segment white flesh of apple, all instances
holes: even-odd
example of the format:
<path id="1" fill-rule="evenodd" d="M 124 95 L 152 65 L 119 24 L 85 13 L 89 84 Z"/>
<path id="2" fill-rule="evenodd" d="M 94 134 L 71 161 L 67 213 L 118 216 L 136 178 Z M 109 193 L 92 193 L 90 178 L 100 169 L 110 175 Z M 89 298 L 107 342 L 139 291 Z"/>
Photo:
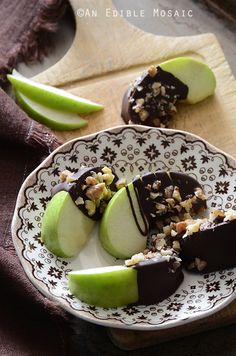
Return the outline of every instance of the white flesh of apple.
<path id="1" fill-rule="evenodd" d="M 64 90 L 37 82 L 27 78 L 18 73 L 15 69 L 12 75 L 8 74 L 7 77 L 15 89 L 21 91 L 25 95 L 41 104 L 51 107 L 55 109 L 78 113 L 79 114 L 94 112 L 103 109 L 103 105 L 95 103 L 89 100 L 79 97 L 68 92 Z"/>
<path id="2" fill-rule="evenodd" d="M 87 120 L 81 118 L 75 113 L 64 112 L 44 106 L 30 99 L 15 89 L 15 95 L 18 103 L 32 118 L 49 127 L 56 130 L 67 130 L 78 129 L 87 125 Z"/>
<path id="3" fill-rule="evenodd" d="M 214 94 L 215 89 L 216 85 L 216 80 L 214 74 L 210 68 L 204 63 L 188 57 L 179 57 L 167 61 L 160 64 L 160 67 L 164 70 L 173 74 L 177 78 L 181 81 L 188 86 L 189 90 L 187 98 L 185 102 L 190 104 L 194 104 L 201 101 L 209 96 Z"/>
<path id="4" fill-rule="evenodd" d="M 69 288 L 72 294 L 86 303 L 106 308 L 121 306 L 136 302 L 138 298 L 137 271 L 132 268 L 128 268 L 124 266 L 109 266 L 107 267 L 93 268 L 85 270 L 69 272 L 68 274 L 69 282 Z"/>
<path id="5" fill-rule="evenodd" d="M 42 229 L 41 233 L 42 239 L 48 249 L 56 255 L 62 257 L 71 257 L 76 255 L 81 249 L 88 239 L 95 224 L 95 222 L 82 213 L 72 200 L 68 192 L 62 191 L 56 194 L 50 201 L 45 211 L 42 221 Z"/>
<path id="6" fill-rule="evenodd" d="M 146 246 L 147 236 L 143 236 L 139 230 L 136 224 L 126 190 L 126 188 L 123 188 L 118 191 L 110 201 L 101 220 L 100 229 L 99 233 L 101 242 L 106 251 L 115 257 L 123 259 L 131 257 L 131 256 L 144 250 Z M 132 183 L 129 184 L 129 189 L 137 219 L 143 230 L 144 229 L 144 225 L 139 206 Z"/>

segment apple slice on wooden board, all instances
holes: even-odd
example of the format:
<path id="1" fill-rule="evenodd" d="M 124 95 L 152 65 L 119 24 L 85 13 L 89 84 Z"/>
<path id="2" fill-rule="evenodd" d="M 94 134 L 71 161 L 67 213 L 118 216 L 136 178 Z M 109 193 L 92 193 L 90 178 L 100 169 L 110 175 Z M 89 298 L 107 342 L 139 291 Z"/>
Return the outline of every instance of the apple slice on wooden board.
<path id="1" fill-rule="evenodd" d="M 41 104 L 52 108 L 57 110 L 61 110 L 70 112 L 74 112 L 80 114 L 84 114 L 98 111 L 103 109 L 103 105 L 95 103 L 87 99 L 81 98 L 61 89 L 39 83 L 25 77 L 19 75 L 17 71 L 13 70 L 13 74 L 8 74 L 7 77 L 10 82 L 14 88 L 29 98 L 40 103 Z"/>
<path id="2" fill-rule="evenodd" d="M 30 117 L 43 124 L 50 128 L 60 131 L 64 130 L 69 130 L 78 129 L 87 125 L 88 121 L 80 117 L 75 113 L 61 111 L 44 106 L 30 99 L 20 92 L 15 89 L 15 96 L 18 103 L 24 111 L 28 113 Z"/>
<path id="3" fill-rule="evenodd" d="M 190 104 L 194 104 L 199 102 L 203 100 L 209 96 L 214 94 L 216 83 L 215 75 L 209 67 L 209 66 L 204 63 L 189 57 L 179 57 L 167 61 L 160 64 L 161 69 L 172 74 L 182 82 L 188 87 L 188 93 L 185 102 Z"/>
<path id="4" fill-rule="evenodd" d="M 41 237 L 49 251 L 60 257 L 73 257 L 79 252 L 86 242 L 96 222 L 89 218 L 81 212 L 72 200 L 69 193 L 65 191 L 60 191 L 51 199 L 46 208 L 42 221 Z"/>
<path id="5" fill-rule="evenodd" d="M 146 234 L 141 233 L 134 218 L 126 188 L 121 188 L 113 197 L 110 201 L 103 215 L 100 226 L 99 234 L 101 242 L 106 251 L 117 258 L 125 259 L 139 252 L 144 250 L 146 246 L 148 230 L 146 229 L 147 225 L 147 222 L 141 214 L 140 209 L 134 189 L 133 183 L 128 183 L 128 189 L 130 194 L 137 219 L 143 231 L 146 230 Z"/>

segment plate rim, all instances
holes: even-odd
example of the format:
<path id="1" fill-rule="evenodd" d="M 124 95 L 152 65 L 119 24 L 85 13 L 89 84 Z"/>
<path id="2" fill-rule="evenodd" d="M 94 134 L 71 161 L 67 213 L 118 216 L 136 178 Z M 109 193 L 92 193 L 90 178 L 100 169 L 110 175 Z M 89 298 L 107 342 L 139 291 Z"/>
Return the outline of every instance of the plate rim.
<path id="1" fill-rule="evenodd" d="M 83 311 L 79 311 L 72 308 L 61 298 L 53 295 L 48 292 L 41 287 L 42 282 L 35 278 L 28 267 L 29 262 L 22 257 L 21 251 L 16 244 L 16 240 L 19 240 L 17 233 L 19 225 L 19 218 L 18 214 L 19 210 L 22 206 L 21 200 L 25 190 L 28 186 L 32 178 L 36 176 L 39 170 L 44 167 L 46 168 L 48 163 L 52 160 L 53 156 L 60 152 L 63 153 L 68 146 L 72 147 L 75 142 L 82 140 L 90 140 L 104 132 L 111 133 L 120 133 L 127 129 L 132 129 L 136 132 L 142 133 L 152 130 L 158 131 L 161 133 L 182 134 L 185 138 L 189 138 L 203 142 L 205 146 L 216 152 L 224 155 L 227 159 L 230 166 L 236 170 L 236 159 L 232 156 L 208 142 L 208 141 L 195 134 L 183 130 L 175 129 L 157 128 L 141 125 L 119 125 L 105 129 L 79 137 L 75 138 L 64 143 L 52 152 L 26 177 L 19 190 L 16 201 L 11 226 L 12 241 L 21 265 L 25 273 L 34 287 L 38 289 L 42 294 L 50 300 L 56 303 L 69 313 L 75 316 L 91 323 L 103 326 L 122 329 L 150 331 L 151 330 L 162 330 L 180 326 L 189 323 L 205 318 L 218 312 L 236 299 L 236 290 L 228 297 L 223 299 L 217 306 L 208 310 L 193 314 L 191 317 L 182 318 L 178 320 L 171 320 L 161 324 L 146 324 L 143 322 L 132 324 L 126 324 L 114 318 L 104 319 L 95 318 L 88 313 Z"/>

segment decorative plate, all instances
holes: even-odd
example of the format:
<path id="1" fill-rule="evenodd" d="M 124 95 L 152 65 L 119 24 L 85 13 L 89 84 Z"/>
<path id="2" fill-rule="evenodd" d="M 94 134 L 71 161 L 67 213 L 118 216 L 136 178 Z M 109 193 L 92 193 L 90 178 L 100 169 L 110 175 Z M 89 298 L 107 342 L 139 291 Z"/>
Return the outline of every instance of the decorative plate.
<path id="1" fill-rule="evenodd" d="M 203 275 L 195 275 L 184 271 L 185 277 L 183 282 L 175 293 L 163 302 L 153 305 L 105 309 L 86 304 L 72 296 L 68 289 L 67 274 L 70 270 L 102 266 L 121 263 L 106 253 L 100 245 L 96 228 L 84 248 L 76 258 L 68 259 L 57 258 L 46 249 L 40 238 L 41 221 L 46 205 L 50 198 L 51 189 L 59 180 L 59 172 L 68 169 L 76 173 L 80 166 L 108 165 L 112 167 L 119 177 L 124 176 L 130 179 L 136 175 L 147 171 L 164 170 L 170 169 L 184 172 L 196 178 L 203 186 L 208 199 L 208 209 L 216 208 L 223 209 L 236 209 L 236 161 L 227 155 L 196 136 L 185 132 L 165 129 L 157 129 L 135 125 L 131 126 L 120 126 L 68 142 L 52 153 L 25 181 L 19 193 L 12 225 L 12 232 L 15 247 L 26 273 L 34 285 L 46 296 L 60 303 L 62 307 L 71 313 L 88 321 L 106 326 L 123 328 L 149 330 L 162 329 L 177 326 L 204 317 L 217 311 L 225 306 L 235 298 L 236 280 L 236 268 Z"/>

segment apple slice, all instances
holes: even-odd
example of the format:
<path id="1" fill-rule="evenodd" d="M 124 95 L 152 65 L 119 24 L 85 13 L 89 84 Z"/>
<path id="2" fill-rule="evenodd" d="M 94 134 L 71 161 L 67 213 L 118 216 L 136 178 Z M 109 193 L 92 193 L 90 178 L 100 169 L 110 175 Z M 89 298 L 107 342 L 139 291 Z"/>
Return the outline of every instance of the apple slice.
<path id="1" fill-rule="evenodd" d="M 147 240 L 148 228 L 148 224 L 146 218 L 141 213 L 140 208 L 134 189 L 133 183 L 129 183 L 127 188 L 120 189 L 113 197 L 110 201 L 103 215 L 100 226 L 99 234 L 101 243 L 106 251 L 117 258 L 125 259 L 145 249 Z M 127 192 L 129 192 L 132 203 L 131 205 Z M 136 222 L 133 216 L 136 216 L 138 224 Z M 133 215 L 132 205 L 135 213 Z"/>
<path id="2" fill-rule="evenodd" d="M 61 111 L 44 106 L 30 99 L 15 89 L 15 95 L 18 103 L 24 111 L 28 113 L 30 117 L 43 124 L 51 128 L 59 131 L 62 130 L 69 130 L 78 129 L 83 127 L 87 125 L 88 121 L 79 117 L 76 113 L 66 112 Z"/>
<path id="3" fill-rule="evenodd" d="M 54 109 L 67 111 L 70 112 L 74 112 L 80 114 L 84 114 L 98 111 L 103 109 L 103 105 L 95 103 L 86 99 L 81 98 L 61 89 L 56 88 L 51 86 L 39 83 L 32 80 L 24 77 L 14 70 L 12 74 L 8 74 L 7 77 L 15 89 L 19 91 L 31 99 L 38 102 L 43 105 L 50 107 Z"/>
<path id="4" fill-rule="evenodd" d="M 137 271 L 134 269 L 123 266 L 111 266 L 107 267 L 94 268 L 85 270 L 69 272 L 68 276 L 69 280 L 69 288 L 72 294 L 86 303 L 106 308 L 126 305 L 137 302 L 138 300 Z"/>
<path id="5" fill-rule="evenodd" d="M 79 252 L 87 240 L 95 224 L 93 220 L 84 215 L 77 207 L 72 200 L 68 192 L 60 191 L 51 199 L 45 211 L 42 221 L 41 237 L 49 251 L 60 257 L 73 257 Z"/>
<path id="6" fill-rule="evenodd" d="M 131 260 L 125 262 L 134 264 L 130 266 L 114 266 L 94 268 L 85 270 L 69 272 L 68 276 L 69 280 L 69 289 L 75 296 L 86 303 L 105 308 L 122 306 L 130 304 L 144 304 L 146 305 L 160 302 L 171 295 L 179 286 L 183 279 L 183 274 L 181 266 L 181 260 L 171 251 L 171 255 L 162 256 L 158 251 L 153 259 L 146 259 L 142 253 L 133 256 Z"/>
<path id="7" fill-rule="evenodd" d="M 164 62 L 159 65 L 161 69 L 172 74 L 173 75 L 186 85 L 188 86 L 188 92 L 186 100 L 186 103 L 193 104 L 201 101 L 209 96 L 214 94 L 215 89 L 216 85 L 216 80 L 214 74 L 210 68 L 205 63 L 201 62 L 189 57 L 179 57 Z"/>

